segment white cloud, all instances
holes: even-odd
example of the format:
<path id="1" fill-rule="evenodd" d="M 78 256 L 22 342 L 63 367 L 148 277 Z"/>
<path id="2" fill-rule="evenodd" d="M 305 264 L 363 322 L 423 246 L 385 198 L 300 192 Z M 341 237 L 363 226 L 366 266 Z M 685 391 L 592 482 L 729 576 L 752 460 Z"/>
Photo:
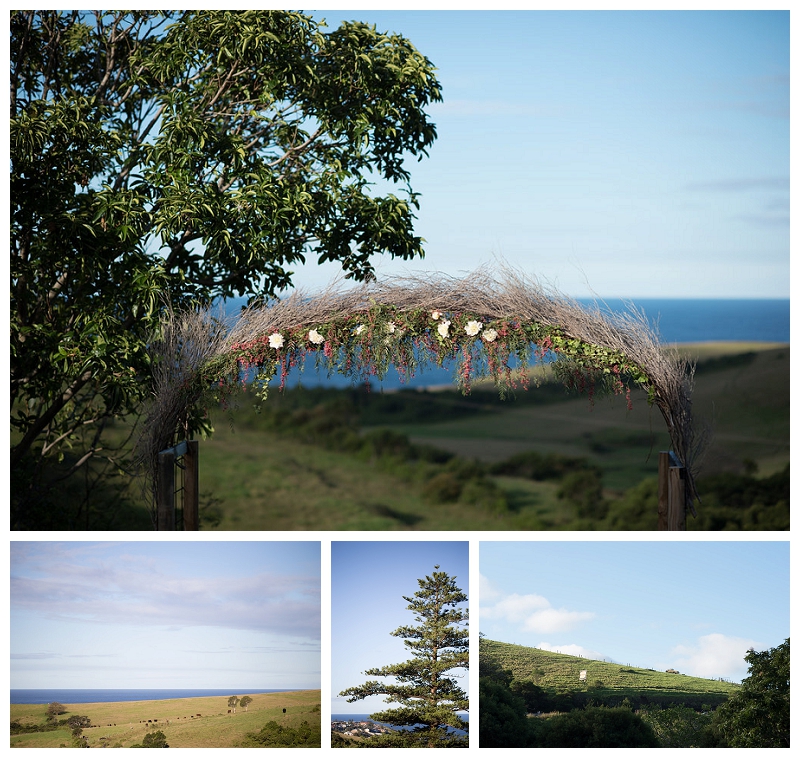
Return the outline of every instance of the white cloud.
<path id="1" fill-rule="evenodd" d="M 571 611 L 563 608 L 555 609 L 545 597 L 534 594 L 521 595 L 513 594 L 502 599 L 493 606 L 481 608 L 481 617 L 488 619 L 502 619 L 515 624 L 521 624 L 525 631 L 544 633 L 552 633 L 566 631 L 585 621 L 593 619 L 596 615 L 591 612 Z"/>
<path id="2" fill-rule="evenodd" d="M 607 660 L 607 657 L 597 651 L 591 650 L 575 644 L 559 645 L 555 645 L 545 642 L 541 642 L 537 647 L 542 650 L 559 653 L 567 655 L 578 656 L 592 660 Z"/>
<path id="3" fill-rule="evenodd" d="M 479 573 L 479 593 L 480 603 L 489 602 L 502 596 L 501 591 L 495 587 L 489 579 L 483 575 Z"/>
<path id="4" fill-rule="evenodd" d="M 747 672 L 747 664 L 743 659 L 748 650 L 759 646 L 755 640 L 727 636 L 717 633 L 701 636 L 695 646 L 679 645 L 673 648 L 671 652 L 676 657 L 673 666 L 682 672 L 690 675 L 708 678 L 721 677 L 740 680 Z"/>
<path id="5" fill-rule="evenodd" d="M 544 633 L 551 633 L 569 630 L 582 623 L 593 619 L 596 615 L 591 612 L 570 611 L 563 609 L 547 608 L 536 612 L 527 617 L 524 622 L 525 631 Z"/>

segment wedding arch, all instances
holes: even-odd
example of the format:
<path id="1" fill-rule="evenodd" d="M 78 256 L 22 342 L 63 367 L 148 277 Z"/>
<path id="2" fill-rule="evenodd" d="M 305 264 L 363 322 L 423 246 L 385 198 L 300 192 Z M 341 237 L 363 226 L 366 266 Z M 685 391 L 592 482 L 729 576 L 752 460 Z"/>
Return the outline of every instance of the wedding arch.
<path id="1" fill-rule="evenodd" d="M 599 388 L 624 396 L 630 409 L 634 391 L 643 391 L 664 417 L 673 452 L 685 469 L 685 507 L 695 515 L 696 490 L 693 473 L 698 446 L 694 433 L 691 404 L 693 365 L 662 343 L 644 313 L 631 305 L 621 314 L 581 304 L 516 271 L 483 269 L 461 278 L 437 275 L 398 278 L 342 289 L 334 285 L 314 296 L 296 292 L 287 298 L 246 309 L 231 320 L 207 310 L 168 314 L 151 348 L 153 359 L 153 399 L 145 418 L 137 452 L 154 484 L 158 453 L 188 431 L 193 412 L 205 402 L 233 390 L 247 371 L 264 399 L 275 381 L 282 389 L 289 371 L 311 359 L 318 366 L 362 380 L 381 379 L 392 366 L 405 378 L 429 365 L 455 364 L 455 382 L 467 393 L 476 377 L 492 379 L 501 394 L 528 384 L 530 363 L 548 360 L 565 385 L 593 394 Z"/>

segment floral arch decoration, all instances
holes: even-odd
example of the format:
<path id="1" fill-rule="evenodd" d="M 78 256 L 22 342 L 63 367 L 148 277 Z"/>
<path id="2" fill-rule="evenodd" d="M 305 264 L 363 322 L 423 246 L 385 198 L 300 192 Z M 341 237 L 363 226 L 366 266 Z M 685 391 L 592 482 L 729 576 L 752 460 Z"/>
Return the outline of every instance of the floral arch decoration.
<path id="1" fill-rule="evenodd" d="M 244 371 L 253 376 L 259 395 L 264 399 L 275 378 L 282 388 L 289 370 L 312 359 L 319 366 L 363 380 L 383 377 L 392 366 L 405 378 L 429 365 L 456 364 L 455 381 L 467 394 L 474 378 L 490 377 L 502 394 L 519 387 L 528 387 L 530 363 L 550 359 L 557 376 L 569 387 L 592 393 L 598 388 L 625 396 L 630 409 L 634 390 L 644 390 L 649 404 L 657 406 L 665 421 L 673 449 L 687 471 L 686 506 L 696 516 L 693 467 L 700 445 L 695 441 L 691 409 L 693 365 L 662 344 L 643 312 L 630 305 L 625 313 L 614 313 L 567 298 L 516 271 L 504 271 L 500 279 L 482 269 L 461 279 L 437 275 L 402 278 L 341 290 L 334 285 L 312 297 L 297 291 L 286 299 L 244 309 L 232 323 L 205 310 L 168 315 L 152 347 L 154 394 L 139 442 L 139 457 L 152 476 L 158 452 L 173 444 L 176 434 L 191 432 L 191 415 L 210 396 L 223 394 L 241 382 Z"/>

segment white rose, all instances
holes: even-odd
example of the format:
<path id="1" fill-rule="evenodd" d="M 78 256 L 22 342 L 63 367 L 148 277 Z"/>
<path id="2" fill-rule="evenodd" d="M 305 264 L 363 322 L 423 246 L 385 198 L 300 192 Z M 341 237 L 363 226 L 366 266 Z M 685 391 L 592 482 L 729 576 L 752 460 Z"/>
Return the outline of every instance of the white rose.
<path id="1" fill-rule="evenodd" d="M 279 349 L 284 346 L 284 337 L 278 332 L 269 335 L 269 346 L 275 349 Z"/>
<path id="2" fill-rule="evenodd" d="M 474 321 L 469 321 L 465 327 L 465 332 L 470 336 L 476 336 L 480 331 L 483 325 L 481 322 L 476 321 L 472 320 Z"/>
<path id="3" fill-rule="evenodd" d="M 354 334 L 356 335 L 360 335 L 366 328 L 364 324 L 359 324 L 354 330 Z"/>
<path id="4" fill-rule="evenodd" d="M 387 325 L 387 331 L 390 333 L 394 333 L 396 329 L 396 325 L 392 322 L 388 322 Z"/>
<path id="5" fill-rule="evenodd" d="M 494 342 L 498 335 L 498 332 L 494 329 L 490 328 L 485 330 L 482 335 L 482 339 L 487 342 Z"/>
<path id="6" fill-rule="evenodd" d="M 315 329 L 311 329 L 308 334 L 308 340 L 314 344 L 318 345 L 323 343 L 325 338 Z"/>
<path id="7" fill-rule="evenodd" d="M 448 337 L 449 331 L 449 326 L 451 322 L 448 320 L 444 320 L 437 326 L 437 330 L 440 336 L 444 338 Z"/>
<path id="8" fill-rule="evenodd" d="M 441 316 L 442 315 L 440 311 L 436 310 L 434 310 L 431 314 L 431 318 L 434 320 L 438 320 Z"/>

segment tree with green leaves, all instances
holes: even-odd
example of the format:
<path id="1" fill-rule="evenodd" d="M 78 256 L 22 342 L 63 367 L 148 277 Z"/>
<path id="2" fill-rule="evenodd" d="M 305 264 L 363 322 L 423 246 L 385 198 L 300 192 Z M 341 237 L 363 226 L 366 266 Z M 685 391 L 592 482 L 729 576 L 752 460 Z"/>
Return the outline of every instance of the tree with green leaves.
<path id="1" fill-rule="evenodd" d="M 244 695 L 239 701 L 239 705 L 247 711 L 249 705 L 253 699 L 248 695 Z"/>
<path id="2" fill-rule="evenodd" d="M 715 726 L 730 747 L 790 747 L 790 641 L 787 637 L 784 643 L 774 648 L 759 653 L 751 648 L 744 657 L 749 665 L 749 675 L 742 682 L 741 689 L 715 711 Z"/>
<path id="3" fill-rule="evenodd" d="M 55 701 L 48 704 L 47 713 L 48 717 L 54 717 L 66 713 L 67 711 L 66 707 L 59 702 Z"/>
<path id="4" fill-rule="evenodd" d="M 141 745 L 136 745 L 132 747 L 155 748 L 168 748 L 169 746 L 166 740 L 166 735 L 161 731 L 157 731 L 155 732 L 146 734 Z"/>
<path id="5" fill-rule="evenodd" d="M 234 714 L 236 712 L 236 708 L 240 701 L 238 696 L 229 696 L 227 705 L 230 710 L 231 708 Z"/>
<path id="6" fill-rule="evenodd" d="M 135 417 L 148 393 L 152 367 L 147 348 L 166 308 L 184 308 L 238 295 L 267 301 L 292 283 L 291 266 L 311 257 L 340 264 L 347 278 L 371 279 L 375 254 L 407 259 L 423 256 L 422 241 L 412 230 L 419 197 L 411 187 L 407 159 L 426 155 L 437 134 L 424 109 L 442 96 L 431 62 L 406 39 L 354 21 L 332 30 L 303 13 L 278 11 L 14 11 L 10 19 L 10 259 L 12 527 L 21 528 L 86 528 L 89 509 L 69 510 L 65 485 L 81 474 L 84 501 L 103 472 L 124 472 L 127 460 L 108 443 L 107 427 L 118 418 Z M 188 436 L 204 428 L 198 415 L 183 419 L 181 433 Z"/>
<path id="7" fill-rule="evenodd" d="M 469 667 L 468 611 L 463 605 L 468 598 L 456 585 L 456 577 L 451 577 L 436 565 L 432 575 L 418 580 L 419 590 L 411 597 L 404 597 L 417 622 L 417 626 L 402 626 L 392 632 L 392 636 L 401 637 L 413 656 L 411 660 L 364 671 L 365 676 L 387 677 L 391 681 L 368 681 L 361 685 L 349 688 L 339 693 L 352 703 L 374 695 L 384 695 L 386 703 L 398 703 L 399 707 L 372 714 L 374 720 L 404 728 L 384 741 L 382 737 L 370 738 L 370 744 L 385 742 L 394 746 L 419 747 L 466 747 L 469 739 L 451 730 L 468 731 L 468 723 L 457 715 L 469 708 L 468 697 L 456 681 L 456 675 L 446 676 L 448 672 Z"/>

